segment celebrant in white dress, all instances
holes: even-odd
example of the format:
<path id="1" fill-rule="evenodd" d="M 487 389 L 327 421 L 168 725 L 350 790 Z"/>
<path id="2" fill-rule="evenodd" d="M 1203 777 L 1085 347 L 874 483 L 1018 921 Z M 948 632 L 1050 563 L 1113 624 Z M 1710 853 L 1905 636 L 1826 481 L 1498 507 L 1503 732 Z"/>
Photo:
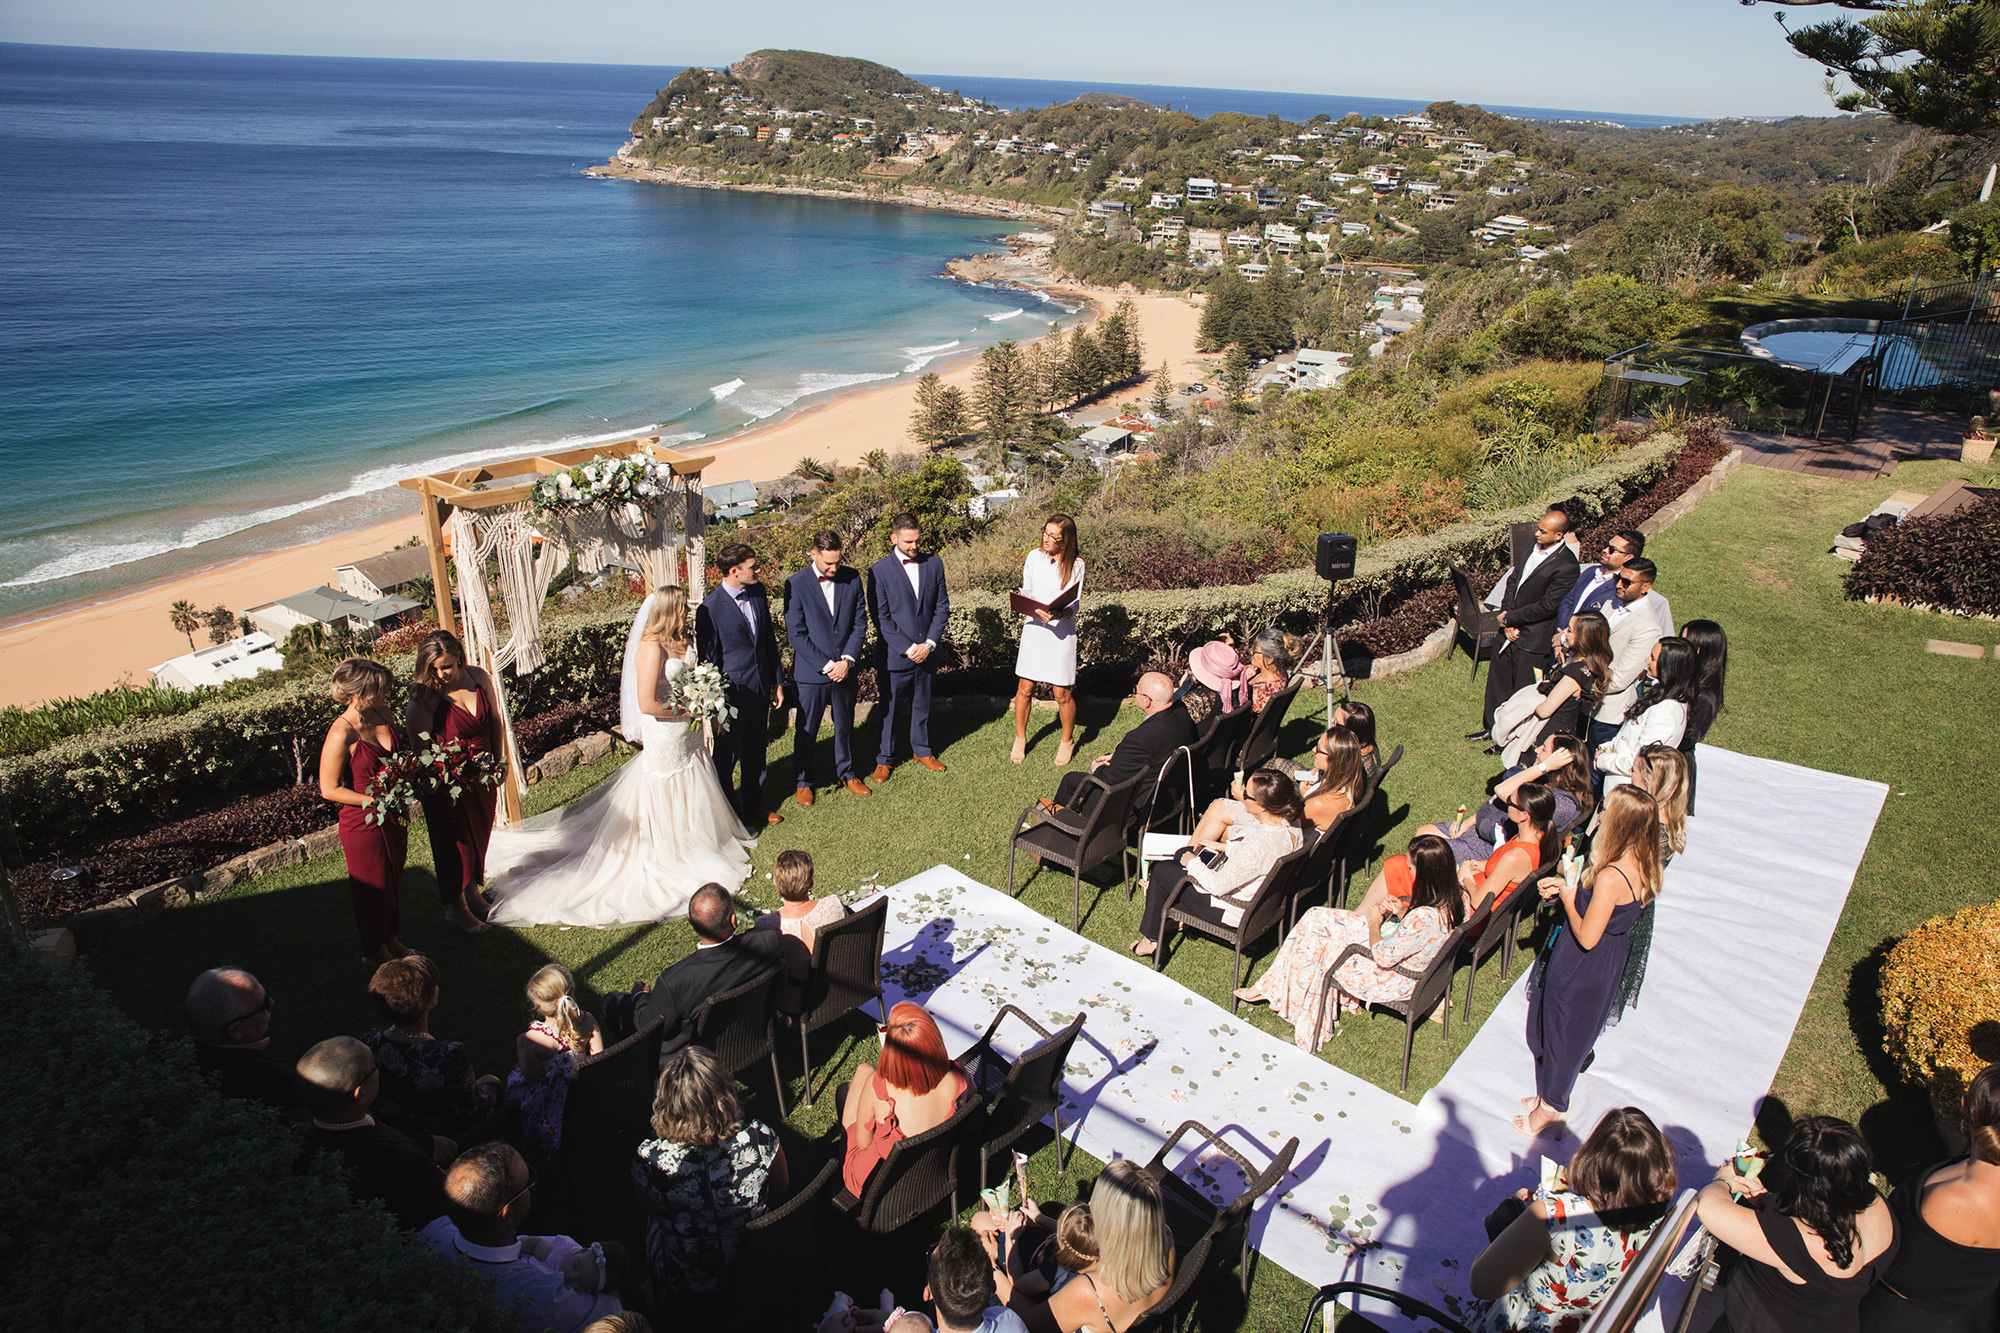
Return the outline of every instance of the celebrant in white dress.
<path id="1" fill-rule="evenodd" d="M 1076 707 L 1073 690 L 1077 674 L 1077 613 L 1086 563 L 1078 556 L 1077 529 L 1073 517 L 1056 513 L 1045 522 L 1039 549 L 1029 552 L 1023 565 L 1021 594 L 1045 608 L 1074 588 L 1077 594 L 1058 615 L 1038 608 L 1024 615 L 1016 666 L 1018 682 L 1015 704 L 1016 735 L 1010 757 L 1015 764 L 1025 761 L 1027 728 L 1036 683 L 1052 685 L 1062 731 L 1053 765 L 1066 766 L 1073 756 Z"/>
<path id="2" fill-rule="evenodd" d="M 683 916 L 694 891 L 712 881 L 734 891 L 747 878 L 754 841 L 725 798 L 699 728 L 672 710 L 672 683 L 691 667 L 687 595 L 672 587 L 648 595 L 629 634 L 621 690 L 623 734 L 642 743 L 642 752 L 596 789 L 575 801 L 495 832 L 488 853 L 490 923 L 524 925 L 555 923 L 597 927 Z"/>

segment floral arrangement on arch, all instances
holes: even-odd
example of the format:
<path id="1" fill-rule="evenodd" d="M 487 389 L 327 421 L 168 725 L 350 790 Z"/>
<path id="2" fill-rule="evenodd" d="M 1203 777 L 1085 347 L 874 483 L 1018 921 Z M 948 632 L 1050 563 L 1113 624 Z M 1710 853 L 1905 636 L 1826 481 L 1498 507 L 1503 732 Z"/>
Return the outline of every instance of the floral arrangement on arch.
<path id="1" fill-rule="evenodd" d="M 647 456 L 637 455 L 621 458 L 599 458 L 537 479 L 526 500 L 532 512 L 545 516 L 569 514 L 592 509 L 611 510 L 627 508 L 627 517 L 636 524 L 646 512 L 656 510 L 673 489 L 671 468 Z"/>

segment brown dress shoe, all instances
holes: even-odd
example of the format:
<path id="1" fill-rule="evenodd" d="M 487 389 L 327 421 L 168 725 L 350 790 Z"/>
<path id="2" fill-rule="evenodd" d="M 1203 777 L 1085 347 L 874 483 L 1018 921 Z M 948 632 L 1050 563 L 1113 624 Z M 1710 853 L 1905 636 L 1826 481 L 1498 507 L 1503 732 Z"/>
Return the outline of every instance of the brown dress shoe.
<path id="1" fill-rule="evenodd" d="M 891 775 L 892 770 L 888 765 L 878 764 L 871 775 L 874 782 L 879 783 L 887 781 Z"/>
<path id="2" fill-rule="evenodd" d="M 796 791 L 796 801 L 801 806 L 811 806 L 814 802 L 814 789 L 808 786 L 799 786 Z"/>
<path id="3" fill-rule="evenodd" d="M 776 825 L 783 822 L 783 817 L 778 813 L 774 811 L 767 811 L 764 816 L 764 820 L 767 825 Z"/>
<path id="4" fill-rule="evenodd" d="M 873 792 L 866 784 L 857 778 L 848 780 L 843 784 L 846 790 L 856 795 L 863 796 L 872 796 Z"/>
<path id="5" fill-rule="evenodd" d="M 916 761 L 920 766 L 934 772 L 947 772 L 947 766 L 933 756 L 917 756 Z"/>

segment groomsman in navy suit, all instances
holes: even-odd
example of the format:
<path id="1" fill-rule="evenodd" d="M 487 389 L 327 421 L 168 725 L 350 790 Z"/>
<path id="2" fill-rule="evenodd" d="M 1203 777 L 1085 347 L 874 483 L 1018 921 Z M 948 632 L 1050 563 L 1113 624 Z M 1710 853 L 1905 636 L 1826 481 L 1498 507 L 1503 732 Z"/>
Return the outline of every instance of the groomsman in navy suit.
<path id="1" fill-rule="evenodd" d="M 730 681 L 729 702 L 738 712 L 729 728 L 715 735 L 713 759 L 722 787 L 745 824 L 754 833 L 761 825 L 781 823 L 781 815 L 764 810 L 762 792 L 768 731 L 768 710 L 781 704 L 783 687 L 766 591 L 756 580 L 756 556 L 749 546 L 735 542 L 721 548 L 717 560 L 723 579 L 696 611 L 696 644 L 699 661 L 715 663 Z"/>
<path id="2" fill-rule="evenodd" d="M 901 512 L 891 520 L 892 552 L 870 568 L 868 599 L 877 630 L 877 664 L 880 675 L 881 736 L 873 779 L 877 784 L 889 778 L 896 747 L 895 723 L 898 706 L 907 698 L 910 709 L 910 740 L 917 764 L 939 773 L 947 767 L 932 754 L 928 723 L 939 646 L 948 620 L 949 605 L 942 562 L 937 556 L 920 554 L 921 528 L 916 516 Z"/>
<path id="3" fill-rule="evenodd" d="M 841 563 L 844 542 L 837 532 L 823 529 L 813 539 L 809 564 L 787 581 L 785 614 L 788 637 L 794 653 L 793 672 L 798 701 L 794 742 L 797 802 L 804 807 L 813 804 L 812 753 L 822 712 L 832 710 L 836 780 L 855 795 L 871 796 L 873 791 L 860 780 L 854 764 L 852 738 L 860 656 L 866 641 L 867 623 L 863 613 L 862 575 Z"/>

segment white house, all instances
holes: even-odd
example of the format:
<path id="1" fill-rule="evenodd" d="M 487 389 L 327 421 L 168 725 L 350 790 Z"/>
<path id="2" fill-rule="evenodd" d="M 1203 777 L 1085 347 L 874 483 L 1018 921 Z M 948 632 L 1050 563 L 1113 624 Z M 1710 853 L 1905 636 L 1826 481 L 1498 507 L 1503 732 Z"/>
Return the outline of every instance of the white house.
<path id="1" fill-rule="evenodd" d="M 1180 196 L 1166 192 L 1157 191 L 1152 192 L 1149 206 L 1156 210 L 1175 210 L 1179 208 L 1182 202 Z"/>
<path id="2" fill-rule="evenodd" d="M 422 608 L 420 603 L 406 596 L 392 595 L 370 601 L 355 597 L 329 586 L 312 589 L 251 608 L 244 613 L 256 628 L 280 642 L 300 625 L 315 624 L 329 628 L 344 623 L 354 631 L 391 628 Z"/>
<path id="3" fill-rule="evenodd" d="M 1217 197 L 1218 189 L 1217 182 L 1211 179 L 1201 178 L 1188 179 L 1186 197 L 1191 201 L 1212 200 Z"/>
<path id="4" fill-rule="evenodd" d="M 268 633 L 255 632 L 220 645 L 198 650 L 150 668 L 149 673 L 157 685 L 187 690 L 218 686 L 239 680 L 249 679 L 264 672 L 282 670 L 283 659 L 273 638 Z"/>
<path id="5" fill-rule="evenodd" d="M 369 602 L 378 600 L 413 581 L 431 573 L 428 549 L 421 546 L 399 548 L 334 568 L 338 586 L 352 597 Z"/>
<path id="6" fill-rule="evenodd" d="M 1267 154 L 1263 160 L 1267 163 L 1283 167 L 1301 167 L 1305 166 L 1305 160 L 1299 156 L 1287 153 Z"/>

